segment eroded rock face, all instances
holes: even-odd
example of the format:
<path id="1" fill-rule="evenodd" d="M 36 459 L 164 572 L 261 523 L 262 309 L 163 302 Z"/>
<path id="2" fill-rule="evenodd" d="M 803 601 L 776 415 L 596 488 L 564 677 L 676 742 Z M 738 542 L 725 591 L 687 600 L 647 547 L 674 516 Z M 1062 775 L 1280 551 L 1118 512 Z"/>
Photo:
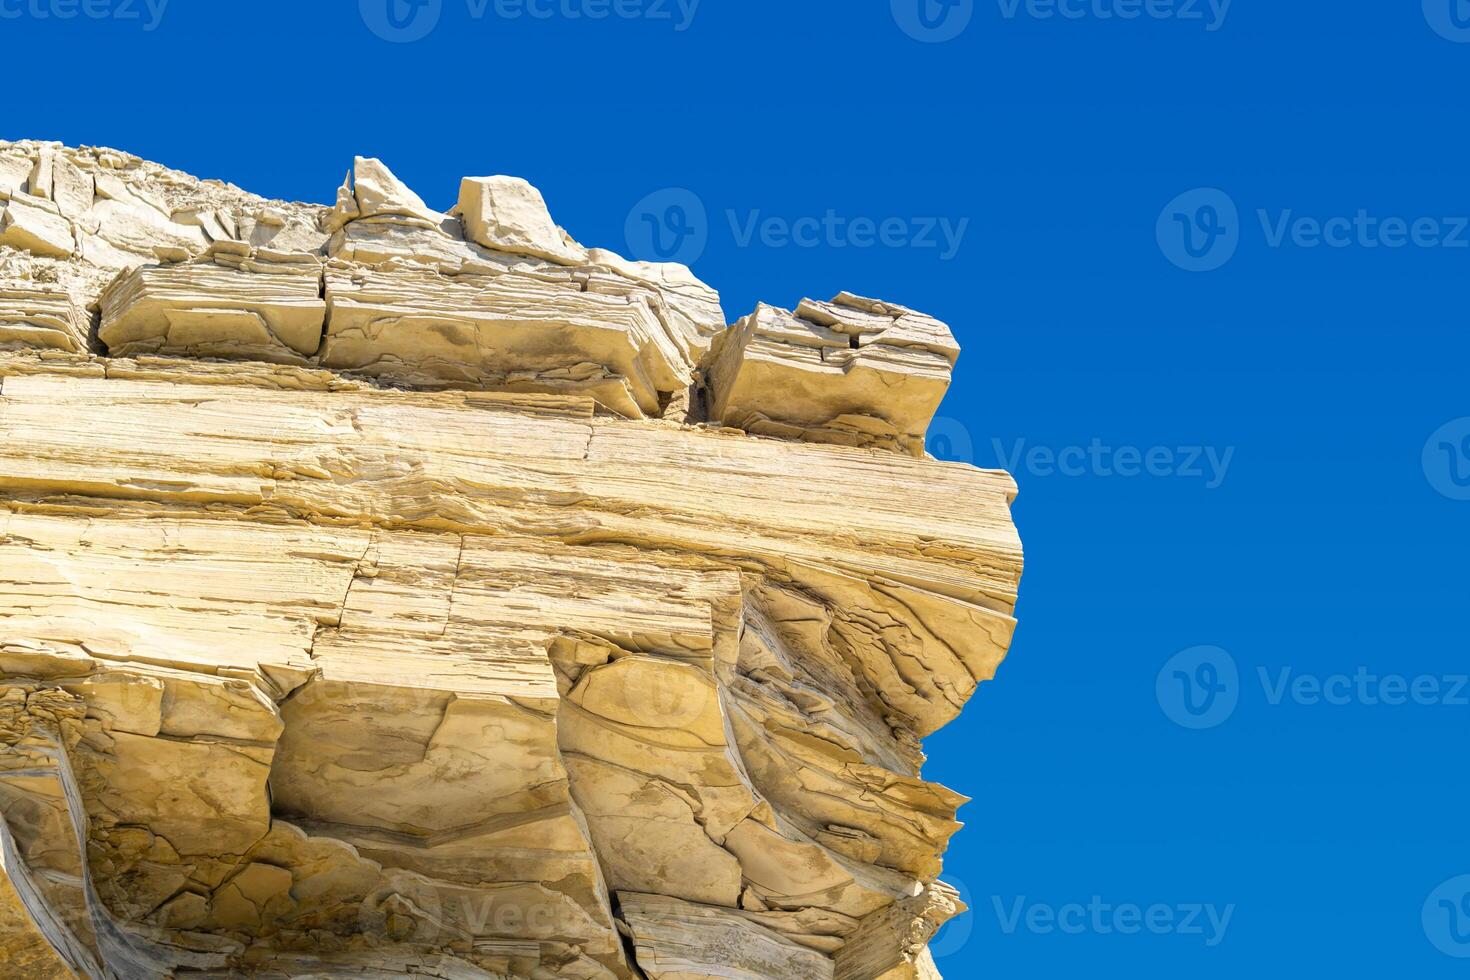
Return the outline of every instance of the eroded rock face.
<path id="1" fill-rule="evenodd" d="M 284 252 L 228 241 L 212 242 L 201 260 L 132 269 L 117 277 L 102 295 L 99 339 L 117 356 L 158 353 L 205 357 L 244 357 L 280 363 L 308 364 L 320 346 L 327 305 L 322 298 L 323 265 L 312 253 Z"/>
<path id="2" fill-rule="evenodd" d="M 923 455 L 927 427 L 947 391 L 959 348 L 945 323 L 902 307 L 843 293 L 829 303 L 803 300 L 794 313 L 763 305 L 722 335 L 708 366 L 712 419 L 753 433 L 854 446 L 877 446 Z"/>
<path id="3" fill-rule="evenodd" d="M 911 980 L 937 976 L 926 943 L 962 906 L 938 877 L 964 796 L 923 780 L 921 738 L 954 719 L 1007 653 L 1022 562 L 1008 475 L 925 458 L 922 437 L 958 352 L 946 327 L 921 313 L 847 294 L 785 312 L 766 307 L 726 332 L 717 296 L 682 267 L 640 264 L 578 245 L 552 222 L 538 191 L 516 178 L 467 178 L 454 213 L 436 213 L 377 161 L 359 159 L 333 209 L 264 201 L 111 151 L 0 143 L 0 194 L 19 231 L 0 244 L 0 974 L 41 977 L 805 978 Z"/>
<path id="4" fill-rule="evenodd" d="M 682 267 L 633 263 L 601 250 L 582 248 L 553 223 L 541 194 L 523 180 L 508 177 L 466 178 L 453 214 L 434 213 L 378 161 L 359 157 L 324 225 L 333 232 L 324 252 L 330 261 L 324 286 L 328 309 L 320 365 L 417 388 L 458 387 L 589 395 L 607 410 L 632 418 L 657 417 L 694 384 L 697 368 L 724 322 L 717 294 Z"/>

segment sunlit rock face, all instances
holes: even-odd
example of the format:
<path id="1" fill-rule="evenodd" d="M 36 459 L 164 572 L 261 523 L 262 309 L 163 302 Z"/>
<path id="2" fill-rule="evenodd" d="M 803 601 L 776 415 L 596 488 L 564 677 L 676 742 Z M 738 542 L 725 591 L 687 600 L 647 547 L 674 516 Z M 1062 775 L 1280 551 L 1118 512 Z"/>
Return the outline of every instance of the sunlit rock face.
<path id="1" fill-rule="evenodd" d="M 921 739 L 951 721 L 1007 654 L 1022 563 L 1008 475 L 928 458 L 923 438 L 960 353 L 947 326 L 901 305 L 852 295 L 757 311 L 727 329 L 718 295 L 683 266 L 638 263 L 573 241 L 524 179 L 466 177 L 451 211 L 436 212 L 378 161 L 358 158 L 331 207 L 269 201 L 111 150 L 0 142 L 0 975 L 22 977 L 760 978 L 886 980 L 937 977 L 926 943 L 963 906 L 938 876 L 964 796 L 923 779 Z"/>

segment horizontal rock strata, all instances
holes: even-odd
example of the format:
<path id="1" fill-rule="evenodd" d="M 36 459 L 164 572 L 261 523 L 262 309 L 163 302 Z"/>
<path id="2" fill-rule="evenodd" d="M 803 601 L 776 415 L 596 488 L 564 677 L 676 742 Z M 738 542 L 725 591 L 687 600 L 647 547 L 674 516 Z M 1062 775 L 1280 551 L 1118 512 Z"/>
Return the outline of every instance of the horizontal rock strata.
<path id="1" fill-rule="evenodd" d="M 0 239 L 0 927 L 0 973 L 40 977 L 820 978 L 865 980 L 937 977 L 926 943 L 962 906 L 938 875 L 964 796 L 923 779 L 922 738 L 953 720 L 1007 654 L 1022 564 L 1010 476 L 924 457 L 923 433 L 959 351 L 942 323 L 904 308 L 847 294 L 786 313 L 767 307 L 726 332 L 717 296 L 682 267 L 643 265 L 579 245 L 552 222 L 538 191 L 513 177 L 467 178 L 453 212 L 435 212 L 377 161 L 358 160 L 333 209 L 264 201 L 111 151 L 0 143 L 0 195 L 67 224 L 71 250 L 56 255 L 43 238 Z"/>
<path id="2" fill-rule="evenodd" d="M 322 263 L 309 253 L 285 253 L 224 241 L 211 244 L 202 260 L 161 266 L 144 266 L 125 273 L 112 282 L 101 298 L 100 340 L 117 356 L 158 353 L 198 356 L 245 356 L 265 361 L 306 364 L 319 348 L 327 306 L 322 297 Z"/>
<path id="3" fill-rule="evenodd" d="M 900 307 L 843 293 L 828 304 L 804 299 L 794 313 L 763 305 L 723 334 L 708 366 L 712 419 L 759 434 L 857 446 L 879 446 L 923 456 L 927 428 L 946 392 L 959 350 L 947 326 L 931 317 Z"/>

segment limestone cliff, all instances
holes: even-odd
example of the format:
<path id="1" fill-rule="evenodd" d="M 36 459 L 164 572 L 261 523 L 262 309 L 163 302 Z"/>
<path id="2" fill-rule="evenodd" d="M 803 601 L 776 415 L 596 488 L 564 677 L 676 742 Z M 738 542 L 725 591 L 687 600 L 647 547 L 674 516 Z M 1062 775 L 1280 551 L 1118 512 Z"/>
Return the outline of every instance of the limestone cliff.
<path id="1" fill-rule="evenodd" d="M 763 306 L 728 329 L 717 293 L 681 266 L 633 262 L 570 239 L 532 186 L 514 177 L 467 177 L 451 213 L 436 213 L 377 160 L 358 159 L 331 207 L 269 201 L 111 150 L 0 142 L 0 975 L 11 977 L 751 978 L 865 980 L 936 977 L 927 940 L 962 907 L 938 875 L 962 795 L 922 779 L 921 738 L 953 720 L 1008 649 L 1022 561 L 1008 475 L 927 458 L 923 438 L 960 352 L 945 324 L 906 308 L 849 294 L 784 310 Z"/>

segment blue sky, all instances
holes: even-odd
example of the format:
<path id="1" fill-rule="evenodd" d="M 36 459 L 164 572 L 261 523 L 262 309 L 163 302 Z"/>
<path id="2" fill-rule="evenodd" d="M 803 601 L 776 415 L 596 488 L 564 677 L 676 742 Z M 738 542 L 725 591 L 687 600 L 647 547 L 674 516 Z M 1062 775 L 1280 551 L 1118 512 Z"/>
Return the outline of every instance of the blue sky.
<path id="1" fill-rule="evenodd" d="M 1028 565 L 1013 655 L 960 721 L 932 739 L 929 775 L 973 797 L 948 864 L 974 908 L 939 941 L 940 969 L 955 977 L 1336 975 L 1461 976 L 1470 852 L 1463 764 L 1466 727 L 1466 547 L 1470 542 L 1470 343 L 1466 329 L 1470 3 L 1459 0 L 1354 5 L 1314 0 L 877 0 L 867 3 L 680 0 L 446 0 L 390 18 L 383 0 L 211 2 L 188 0 L 0 0 L 9 88 L 0 136 L 110 145 L 274 197 L 329 202 L 354 154 L 379 156 L 434 206 L 448 207 L 464 174 L 511 173 L 531 179 L 579 241 L 638 252 L 678 249 L 723 296 L 732 321 L 761 299 L 783 305 L 845 289 L 909 304 L 949 321 L 965 350 L 932 447 L 938 454 L 1015 467 Z"/>

